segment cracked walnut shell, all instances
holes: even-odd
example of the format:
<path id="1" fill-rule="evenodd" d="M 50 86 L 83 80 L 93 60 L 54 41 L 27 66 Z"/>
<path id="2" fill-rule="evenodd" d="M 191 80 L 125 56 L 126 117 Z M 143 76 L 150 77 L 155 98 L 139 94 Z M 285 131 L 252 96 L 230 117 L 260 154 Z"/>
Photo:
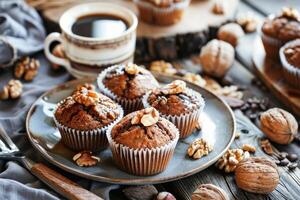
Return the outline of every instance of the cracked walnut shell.
<path id="1" fill-rule="evenodd" d="M 234 47 L 236 47 L 238 43 L 240 38 L 243 36 L 244 36 L 244 32 L 240 25 L 236 23 L 229 23 L 220 27 L 218 31 L 218 39 L 222 40 L 229 43 L 230 44 Z"/>
<path id="2" fill-rule="evenodd" d="M 136 124 L 140 124 L 140 122 L 143 126 L 147 127 L 157 123 L 159 119 L 159 115 L 158 111 L 154 108 L 153 107 L 149 107 L 149 108 L 144 109 L 137 112 L 135 116 L 132 118 L 131 123 L 131 124 L 135 125 Z"/>
<path id="3" fill-rule="evenodd" d="M 88 167 L 96 165 L 99 161 L 100 163 L 100 158 L 97 157 L 92 155 L 92 152 L 88 151 L 84 151 L 80 152 L 73 156 L 73 161 L 75 161 L 78 166 L 83 167 Z"/>
<path id="4" fill-rule="evenodd" d="M 229 198 L 227 194 L 223 189 L 212 184 L 202 184 L 197 187 L 197 188 L 193 193 L 191 198 L 193 199 L 191 200 L 209 200 L 207 199 L 216 200 L 229 200 Z"/>
<path id="5" fill-rule="evenodd" d="M 266 158 L 262 157 L 251 157 L 240 162 L 237 166 L 235 172 L 235 179 L 238 187 L 246 191 L 255 193 L 266 194 L 272 192 L 277 186 L 279 182 L 279 175 L 276 164 L 272 161 Z"/>
<path id="6" fill-rule="evenodd" d="M 202 47 L 200 55 L 200 62 L 202 66 L 202 68 L 205 73 L 214 77 L 220 78 L 224 76 L 232 65 L 234 61 L 234 48 L 228 43 L 220 40 L 214 39 L 209 42 L 203 47 Z"/>
<path id="7" fill-rule="evenodd" d="M 206 140 L 202 138 L 198 138 L 190 144 L 187 150 L 187 152 L 188 156 L 194 159 L 199 159 L 204 156 L 208 155 L 213 149 L 213 148 Z"/>
<path id="8" fill-rule="evenodd" d="M 261 129 L 264 133 L 270 140 L 279 144 L 288 144 L 292 142 L 294 138 L 298 131 L 298 124 L 294 116 L 288 112 L 282 109 L 278 108 L 272 108 L 261 114 L 260 120 L 261 124 Z"/>
<path id="9" fill-rule="evenodd" d="M 14 74 L 16 78 L 24 78 L 24 80 L 28 81 L 32 81 L 37 74 L 40 67 L 40 65 L 39 61 L 33 58 L 26 57 L 22 59 L 16 64 L 16 65 L 15 69 Z"/>
<path id="10" fill-rule="evenodd" d="M 9 81 L 7 85 L 5 85 L 0 93 L 0 99 L 5 100 L 10 98 L 11 99 L 15 99 L 20 97 L 22 93 L 23 89 L 23 87 L 22 83 L 18 80 L 13 80 L 13 79 Z"/>

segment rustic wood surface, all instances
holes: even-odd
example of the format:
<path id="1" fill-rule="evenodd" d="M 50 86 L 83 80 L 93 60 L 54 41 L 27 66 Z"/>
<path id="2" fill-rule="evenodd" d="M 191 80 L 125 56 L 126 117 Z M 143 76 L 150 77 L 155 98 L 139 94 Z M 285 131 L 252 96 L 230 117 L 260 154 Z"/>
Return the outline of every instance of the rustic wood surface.
<path id="1" fill-rule="evenodd" d="M 283 103 L 290 109 L 300 117 L 300 91 L 290 86 L 284 79 L 282 75 L 281 64 L 277 61 L 273 61 L 267 58 L 266 57 L 264 49 L 260 38 L 258 36 L 254 42 L 257 49 L 253 53 L 253 58 L 254 68 L 256 73 L 278 99 Z"/>

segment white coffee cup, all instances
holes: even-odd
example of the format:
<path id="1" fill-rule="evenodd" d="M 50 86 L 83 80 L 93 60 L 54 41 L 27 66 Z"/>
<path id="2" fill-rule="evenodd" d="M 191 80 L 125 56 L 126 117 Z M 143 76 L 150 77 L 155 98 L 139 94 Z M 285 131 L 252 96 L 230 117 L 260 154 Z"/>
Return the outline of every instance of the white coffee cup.
<path id="1" fill-rule="evenodd" d="M 48 35 L 45 41 L 45 55 L 51 62 L 65 67 L 72 75 L 78 78 L 87 77 L 95 77 L 102 70 L 108 66 L 124 63 L 132 62 L 134 54 L 136 38 L 136 30 L 138 22 L 136 15 L 127 8 L 111 3 L 96 2 L 98 3 L 91 3 L 81 4 L 71 8 L 64 13 L 60 18 L 59 23 L 62 33 L 55 32 Z M 107 38 L 98 38 L 86 37 L 74 34 L 72 31 L 72 26 L 79 17 L 90 15 L 94 14 L 106 14 L 120 17 L 120 18 L 125 20 L 128 24 L 128 28 L 118 36 Z M 54 41 L 62 43 L 65 51 L 66 58 L 60 58 L 53 55 L 49 50 L 50 46 Z"/>

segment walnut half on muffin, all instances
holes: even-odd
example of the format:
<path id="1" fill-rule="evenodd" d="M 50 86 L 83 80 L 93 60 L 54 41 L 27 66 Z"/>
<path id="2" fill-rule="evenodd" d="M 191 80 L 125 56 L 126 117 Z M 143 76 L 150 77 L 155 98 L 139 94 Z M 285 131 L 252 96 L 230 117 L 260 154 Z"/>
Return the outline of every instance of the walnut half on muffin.
<path id="1" fill-rule="evenodd" d="M 108 97 L 82 86 L 81 89 L 76 91 L 70 96 L 63 100 L 58 106 L 54 114 L 54 120 L 61 133 L 62 141 L 69 147 L 75 150 L 97 150 L 107 146 L 106 131 L 108 127 L 118 121 L 123 116 L 123 112 L 120 106 L 113 101 Z"/>
<path id="2" fill-rule="evenodd" d="M 172 157 L 179 137 L 178 129 L 169 121 L 159 116 L 158 112 L 155 108 L 151 107 L 128 114 L 109 131 L 107 135 L 113 155 L 113 158 L 116 164 L 123 170 L 136 175 L 151 175 L 159 173 L 163 171 Z"/>
<path id="3" fill-rule="evenodd" d="M 176 125 L 180 132 L 180 137 L 183 138 L 189 136 L 193 132 L 197 125 L 201 114 L 204 107 L 204 100 L 200 94 L 193 90 L 186 87 L 186 82 L 179 80 L 177 80 L 161 88 L 155 89 L 145 95 L 143 99 L 143 103 L 144 107 L 153 107 L 157 109 L 161 115 Z"/>

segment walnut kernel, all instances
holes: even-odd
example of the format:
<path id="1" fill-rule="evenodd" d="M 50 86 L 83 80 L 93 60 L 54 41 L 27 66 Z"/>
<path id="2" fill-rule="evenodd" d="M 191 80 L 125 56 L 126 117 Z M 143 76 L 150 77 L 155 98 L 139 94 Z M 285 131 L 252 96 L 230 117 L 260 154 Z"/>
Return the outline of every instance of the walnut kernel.
<path id="1" fill-rule="evenodd" d="M 288 112 L 282 109 L 278 108 L 273 108 L 268 110 L 261 114 L 260 120 L 261 124 L 261 128 L 264 133 L 270 140 L 279 144 L 288 144 L 292 142 L 294 138 L 298 131 L 298 124 L 294 116 Z"/>
<path id="2" fill-rule="evenodd" d="M 245 151 L 245 152 L 241 149 L 229 149 L 231 150 L 227 150 L 225 154 L 216 162 L 216 166 L 221 170 L 223 170 L 227 173 L 233 172 L 235 169 L 238 163 L 244 159 L 245 159 L 251 156 L 250 155 L 249 152 Z"/>
<path id="3" fill-rule="evenodd" d="M 222 15 L 224 14 L 226 9 L 225 8 L 225 2 L 222 0 L 215 0 L 215 1 L 212 8 L 212 12 L 217 15 Z"/>
<path id="4" fill-rule="evenodd" d="M 205 87 L 206 83 L 206 81 L 198 74 L 191 73 L 187 73 L 182 77 L 186 80 L 202 87 Z"/>
<path id="5" fill-rule="evenodd" d="M 186 83 L 184 81 L 178 80 L 176 80 L 174 81 L 160 89 L 159 88 L 160 92 L 161 92 L 166 95 L 177 94 L 184 92 L 186 89 Z"/>
<path id="6" fill-rule="evenodd" d="M 78 166 L 83 167 L 88 167 L 96 165 L 99 161 L 100 163 L 100 158 L 97 157 L 92 155 L 92 152 L 88 151 L 83 151 L 78 153 L 73 156 L 73 161 L 75 161 Z"/>
<path id="7" fill-rule="evenodd" d="M 237 166 L 235 172 L 235 179 L 238 187 L 246 191 L 256 193 L 266 194 L 272 192 L 277 186 L 279 182 L 279 175 L 276 164 L 272 161 L 266 158 L 262 157 L 251 157 L 240 162 Z"/>
<path id="8" fill-rule="evenodd" d="M 151 71 L 165 74 L 172 75 L 176 74 L 177 70 L 175 69 L 171 63 L 166 62 L 162 60 L 160 61 L 155 61 L 150 64 L 150 69 Z"/>
<path id="9" fill-rule="evenodd" d="M 187 150 L 187 152 L 188 156 L 194 159 L 199 159 L 204 156 L 208 155 L 213 149 L 213 148 L 206 140 L 202 138 L 198 138 L 190 144 Z"/>
<path id="10" fill-rule="evenodd" d="M 258 20 L 256 16 L 252 13 L 246 13 L 244 14 L 245 13 L 238 15 L 237 20 L 236 20 L 239 25 L 248 33 L 256 31 L 258 24 Z"/>
<path id="11" fill-rule="evenodd" d="M 255 153 L 256 149 L 255 146 L 253 146 L 249 144 L 243 144 L 242 149 L 243 150 L 251 153 Z"/>
<path id="12" fill-rule="evenodd" d="M 139 73 L 139 68 L 136 64 L 128 63 L 130 64 L 126 64 L 125 67 L 125 72 L 131 75 L 135 75 Z"/>
<path id="13" fill-rule="evenodd" d="M 5 85 L 0 93 L 0 99 L 5 100 L 10 98 L 11 99 L 15 99 L 20 97 L 22 93 L 23 89 L 23 87 L 22 83 L 18 80 L 15 80 L 13 79 L 9 81 L 7 85 Z"/>
<path id="14" fill-rule="evenodd" d="M 299 21 L 300 21 L 300 15 L 298 11 L 296 10 L 298 9 L 292 8 L 284 7 L 282 10 L 281 16 L 285 17 Z"/>
<path id="15" fill-rule="evenodd" d="M 86 89 L 88 88 L 83 88 L 82 90 L 74 92 L 73 97 L 75 101 L 86 106 L 89 106 L 96 105 L 97 102 L 99 102 L 99 94 L 97 92 L 90 90 Z"/>
<path id="16" fill-rule="evenodd" d="M 261 139 L 260 145 L 263 150 L 266 154 L 271 155 L 273 154 L 273 149 L 271 145 L 271 144 L 268 139 L 263 139 L 262 141 Z"/>
<path id="17" fill-rule="evenodd" d="M 38 72 L 39 67 L 40 69 L 40 64 L 38 60 L 34 59 L 35 58 L 24 57 L 17 63 L 15 69 L 14 74 L 16 78 L 24 78 L 24 80 L 28 81 L 32 81 L 37 74 Z"/>

